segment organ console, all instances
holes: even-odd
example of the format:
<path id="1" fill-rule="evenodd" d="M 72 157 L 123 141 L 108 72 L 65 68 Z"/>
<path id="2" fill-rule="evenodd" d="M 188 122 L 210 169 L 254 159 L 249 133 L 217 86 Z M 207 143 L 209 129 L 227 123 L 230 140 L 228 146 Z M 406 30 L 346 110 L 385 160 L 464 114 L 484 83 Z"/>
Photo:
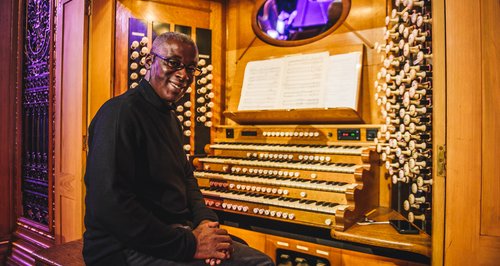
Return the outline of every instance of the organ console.
<path id="1" fill-rule="evenodd" d="M 315 114 L 299 123 L 283 125 L 258 125 L 263 117 L 249 117 L 240 125 L 218 125 L 221 110 L 214 109 L 219 101 L 219 77 L 212 64 L 210 31 L 196 28 L 195 39 L 200 49 L 199 69 L 201 73 L 177 105 L 176 112 L 183 127 L 184 149 L 191 157 L 196 168 L 194 175 L 197 179 L 206 204 L 224 218 L 227 213 L 239 221 L 258 221 L 259 226 L 266 227 L 270 223 L 276 223 L 281 227 L 317 229 L 328 234 L 319 236 L 324 240 L 345 240 L 363 243 L 363 235 L 357 223 L 379 207 L 381 188 L 391 186 L 389 207 L 396 211 L 399 219 L 405 217 L 429 235 L 432 218 L 428 210 L 432 209 L 432 165 L 428 159 L 432 151 L 432 81 L 431 16 L 428 1 L 394 1 L 386 20 L 386 26 L 382 38 L 386 44 L 376 46 L 382 56 L 381 67 L 375 78 L 375 101 L 381 112 L 383 125 L 337 125 L 323 121 L 315 122 Z M 145 55 L 149 52 L 150 42 L 146 34 L 130 40 L 127 47 L 129 59 L 129 88 L 135 88 L 139 79 L 145 74 Z M 271 254 L 279 265 L 330 265 L 328 256 L 322 251 L 319 257 L 314 257 L 312 252 L 301 248 L 306 245 L 302 242 L 299 249 L 292 252 L 290 247 L 276 249 L 276 254 Z M 284 113 L 268 111 L 269 116 L 279 116 Z M 384 237 L 377 245 L 388 247 Z M 429 248 L 417 252 L 428 256 Z M 307 238 L 308 231 L 299 233 Z M 407 250 L 402 244 L 398 249 Z M 170 29 L 182 29 L 176 25 Z"/>
<path id="2" fill-rule="evenodd" d="M 379 129 L 379 126 L 353 125 L 348 127 L 326 125 L 322 126 L 281 126 L 277 127 L 265 126 L 222 126 L 217 128 L 217 135 L 213 144 L 206 146 L 208 157 L 195 159 L 196 175 L 207 205 L 213 209 L 231 212 L 246 216 L 256 216 L 288 223 L 295 223 L 341 231 L 346 230 L 368 211 L 377 206 L 378 188 L 378 172 L 374 170 L 379 159 L 374 149 L 373 137 Z M 354 142 L 348 139 L 361 139 Z"/>

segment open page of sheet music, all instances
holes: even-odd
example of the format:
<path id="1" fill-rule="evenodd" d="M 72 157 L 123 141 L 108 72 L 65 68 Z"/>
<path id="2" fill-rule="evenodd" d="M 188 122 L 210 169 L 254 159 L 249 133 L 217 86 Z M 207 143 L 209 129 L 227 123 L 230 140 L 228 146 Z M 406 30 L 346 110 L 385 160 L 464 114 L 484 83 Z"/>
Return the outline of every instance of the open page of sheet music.
<path id="1" fill-rule="evenodd" d="M 238 110 L 262 110 L 285 109 L 326 108 L 348 107 L 357 110 L 360 73 L 362 56 L 360 52 L 335 55 L 330 56 L 328 52 L 289 56 L 281 58 L 249 62 L 246 66 L 241 96 Z"/>

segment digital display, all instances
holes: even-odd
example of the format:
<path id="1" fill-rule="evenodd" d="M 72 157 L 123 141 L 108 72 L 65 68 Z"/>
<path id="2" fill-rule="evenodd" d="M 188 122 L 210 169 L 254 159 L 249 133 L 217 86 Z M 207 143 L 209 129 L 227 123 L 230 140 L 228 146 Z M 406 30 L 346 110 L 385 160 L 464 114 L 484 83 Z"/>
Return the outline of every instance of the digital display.
<path id="1" fill-rule="evenodd" d="M 257 136 L 257 131 L 242 131 L 241 134 L 243 136 Z"/>
<path id="2" fill-rule="evenodd" d="M 360 140 L 360 129 L 338 129 L 337 134 L 337 139 L 340 140 Z"/>

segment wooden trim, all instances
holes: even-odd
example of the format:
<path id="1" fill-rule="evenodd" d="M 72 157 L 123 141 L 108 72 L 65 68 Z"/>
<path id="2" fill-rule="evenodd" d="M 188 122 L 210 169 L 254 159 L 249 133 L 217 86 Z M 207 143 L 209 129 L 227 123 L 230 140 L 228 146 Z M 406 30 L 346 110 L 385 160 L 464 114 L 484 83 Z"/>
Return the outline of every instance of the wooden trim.
<path id="1" fill-rule="evenodd" d="M 56 179 L 55 186 L 55 231 L 56 243 L 61 243 L 80 238 L 83 232 L 83 175 L 84 171 L 82 164 L 85 159 L 85 151 L 83 151 L 83 136 L 86 131 L 86 113 L 87 81 L 88 17 L 85 0 L 61 0 L 58 9 L 57 20 L 58 18 L 57 50 L 55 98 L 56 103 L 55 124 L 55 173 Z M 77 120 L 70 120 L 71 116 Z M 72 143 L 70 147 L 66 145 Z"/>
<path id="2" fill-rule="evenodd" d="M 180 2 L 176 3 L 172 1 L 168 1 L 162 0 L 164 1 L 158 0 L 149 0 L 149 2 L 151 2 L 161 4 L 167 4 L 170 6 L 183 8 L 188 9 L 196 10 L 205 12 L 209 13 L 213 11 L 212 10 L 211 8 L 203 8 L 199 6 L 195 5 L 192 5 L 188 4 L 189 2 L 182 3 Z"/>
<path id="3" fill-rule="evenodd" d="M 0 27 L 5 34 L 0 44 L 1 49 L 0 54 L 0 60 L 5 63 L 0 66 L 0 98 L 2 102 L 0 106 L 0 122 L 2 126 L 0 130 L 0 141 L 2 144 L 0 148 L 0 254 L 0 262 L 4 261 L 7 251 L 9 240 L 15 223 L 14 206 L 14 189 L 15 172 L 16 124 L 15 116 L 17 107 L 16 98 L 16 71 L 11 71 L 16 69 L 17 41 L 17 37 L 18 7 L 17 0 L 10 0 L 8 1 L 3 1 L 0 5 L 1 26 Z"/>
<path id="4" fill-rule="evenodd" d="M 48 131 L 48 158 L 47 162 L 48 174 L 48 211 L 50 219 L 49 218 L 48 230 L 53 236 L 54 232 L 54 223 L 55 211 L 53 206 L 54 198 L 54 181 L 55 177 L 53 169 L 55 162 L 52 158 L 54 158 L 55 132 L 55 121 L 49 118 L 55 117 L 55 72 L 55 66 L 56 62 L 55 53 L 55 48 L 56 44 L 55 37 L 56 27 L 55 29 L 56 21 L 54 20 L 56 17 L 56 0 L 51 0 L 49 15 L 50 13 L 50 47 L 48 67 L 49 67 L 49 83 L 48 98 L 49 105 L 48 103 L 49 122 L 50 120 Z"/>
<path id="5" fill-rule="evenodd" d="M 6 240 L 4 241 L 0 241 L 0 263 L 3 263 L 8 254 L 10 245 L 10 241 Z"/>
<path id="6" fill-rule="evenodd" d="M 447 146 L 447 160 L 445 242 L 445 254 L 444 261 L 446 265 L 477 265 L 479 261 L 479 229 L 481 190 L 481 169 L 482 165 L 481 150 L 481 110 L 482 106 L 481 83 L 481 29 L 480 20 L 481 10 L 480 1 L 455 0 L 446 2 L 446 87 L 451 89 L 446 98 L 447 110 L 446 142 Z"/>
<path id="7" fill-rule="evenodd" d="M 16 125 L 15 136 L 14 161 L 15 161 L 14 168 L 13 189 L 14 209 L 13 213 L 14 215 L 13 219 L 15 224 L 16 219 L 22 215 L 21 179 L 22 169 L 22 149 L 23 145 L 22 134 L 22 86 L 23 82 L 22 78 L 23 68 L 23 57 L 24 37 L 23 33 L 25 17 L 25 10 L 26 0 L 19 0 L 18 4 L 17 37 L 16 69 L 16 94 L 15 98 L 16 100 L 15 115 Z"/>
<path id="8" fill-rule="evenodd" d="M 444 239 L 445 203 L 446 181 L 445 176 L 438 175 L 438 154 L 440 147 L 446 149 L 446 73 L 445 20 L 445 0 L 435 0 L 432 2 L 433 26 L 432 36 L 433 72 L 433 95 L 432 99 L 433 103 L 433 120 L 432 124 L 433 136 L 432 150 L 433 150 L 432 160 L 433 166 L 432 221 L 432 252 L 431 259 L 432 265 L 443 265 L 444 249 Z"/>
<path id="9" fill-rule="evenodd" d="M 88 52 L 88 82 L 87 105 L 87 123 L 86 128 L 103 103 L 113 96 L 115 63 L 114 59 L 115 49 L 115 28 L 116 0 L 93 0 L 92 7 L 92 12 L 89 23 L 89 32 L 91 32 L 88 39 L 89 43 Z"/>
<path id="10" fill-rule="evenodd" d="M 500 51 L 499 47 L 500 43 L 498 36 L 500 33 L 498 15 L 500 11 L 500 1 L 496 0 L 481 0 L 481 52 L 482 74 L 481 78 L 482 98 L 482 160 L 481 183 L 481 211 L 480 234 L 483 236 L 493 236 L 500 239 L 500 205 L 498 199 L 500 192 L 500 173 L 498 170 L 498 158 L 500 155 L 500 141 L 497 140 L 500 133 L 500 101 L 499 92 L 500 74 L 498 70 L 500 63 Z M 500 244 L 496 247 L 500 248 Z"/>
<path id="11" fill-rule="evenodd" d="M 342 232 L 336 231 L 331 233 L 335 239 L 357 243 L 381 247 L 410 252 L 423 255 L 427 257 L 431 256 L 431 237 L 423 232 L 414 235 L 408 234 L 409 235 L 399 234 L 390 224 L 368 225 L 359 225 L 355 224 L 346 231 Z M 368 218 L 375 221 L 387 221 L 391 219 L 401 220 L 405 218 L 399 213 L 389 208 L 379 207 L 369 214 Z"/>
<path id="12" fill-rule="evenodd" d="M 350 108 L 311 108 L 307 109 L 292 109 L 266 110 L 244 111 L 227 111 L 223 112 L 224 116 L 236 122 L 241 125 L 264 124 L 321 124 L 344 123 L 362 123 L 363 121 L 358 112 Z"/>
<path id="13" fill-rule="evenodd" d="M 34 263 L 33 252 L 37 250 L 47 248 L 54 245 L 53 237 L 43 232 L 37 230 L 26 225 L 19 221 L 16 231 L 14 233 L 14 239 L 11 244 L 12 244 L 11 249 L 8 260 L 11 264 L 16 265 L 24 265 L 28 262 L 31 266 Z"/>
<path id="14" fill-rule="evenodd" d="M 211 11 L 210 14 L 210 28 L 212 31 L 212 64 L 216 71 L 214 71 L 215 77 L 212 81 L 214 88 L 218 88 L 213 92 L 217 94 L 212 100 L 215 105 L 212 111 L 213 113 L 212 122 L 214 126 L 222 123 L 224 119 L 222 113 L 225 108 L 225 79 L 226 69 L 225 65 L 226 59 L 226 41 L 227 35 L 225 30 L 226 28 L 226 4 L 215 1 L 211 1 L 210 6 Z M 216 134 L 215 126 L 210 127 L 210 137 Z M 213 140 L 213 137 L 210 138 Z"/>

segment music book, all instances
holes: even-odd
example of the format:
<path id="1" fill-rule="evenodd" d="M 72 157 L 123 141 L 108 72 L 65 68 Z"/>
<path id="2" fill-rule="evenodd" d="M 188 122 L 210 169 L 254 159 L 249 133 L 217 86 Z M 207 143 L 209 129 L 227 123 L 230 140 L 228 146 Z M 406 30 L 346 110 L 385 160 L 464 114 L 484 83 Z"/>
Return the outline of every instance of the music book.
<path id="1" fill-rule="evenodd" d="M 350 108 L 357 111 L 362 54 L 359 52 L 331 55 L 327 52 L 296 55 L 274 59 L 254 61 L 247 63 L 245 70 L 241 96 L 238 108 L 239 111 L 258 110 L 323 108 Z"/>

